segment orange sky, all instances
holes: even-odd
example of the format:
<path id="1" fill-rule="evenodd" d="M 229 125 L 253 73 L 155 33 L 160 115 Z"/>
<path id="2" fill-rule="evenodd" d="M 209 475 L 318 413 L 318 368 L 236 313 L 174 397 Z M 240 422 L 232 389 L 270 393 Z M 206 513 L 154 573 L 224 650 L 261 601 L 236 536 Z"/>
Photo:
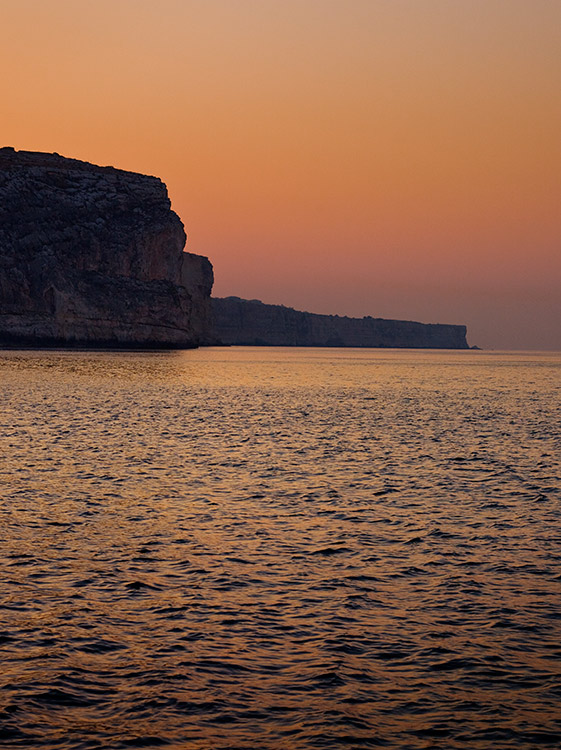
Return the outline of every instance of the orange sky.
<path id="1" fill-rule="evenodd" d="M 174 208 L 185 222 L 190 250 L 209 256 L 215 266 L 216 295 L 234 294 L 319 312 L 466 323 L 470 343 L 493 348 L 561 348 L 561 4 L 560 0 L 145 0 L 1 0 L 0 9 L 2 84 L 0 119 L 2 146 L 47 151 L 160 176 L 167 183 Z"/>

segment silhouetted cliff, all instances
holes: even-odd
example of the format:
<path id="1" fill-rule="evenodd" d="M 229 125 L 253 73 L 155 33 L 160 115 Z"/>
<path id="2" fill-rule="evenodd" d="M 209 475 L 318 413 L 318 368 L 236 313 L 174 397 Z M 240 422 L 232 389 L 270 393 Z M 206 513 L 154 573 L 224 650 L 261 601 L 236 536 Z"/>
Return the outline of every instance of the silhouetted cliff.
<path id="1" fill-rule="evenodd" d="M 66 345 L 142 347 L 193 347 L 209 336 L 212 267 L 208 259 L 183 252 L 186 236 L 180 218 L 171 210 L 166 186 L 157 178 L 48 154 L 4 149 L 0 149 L 0 344 L 29 345 Z"/>
<path id="2" fill-rule="evenodd" d="M 288 307 L 265 304 L 257 300 L 244 300 L 236 297 L 212 298 L 213 330 L 216 338 L 224 344 L 239 345 L 363 347 L 432 348 L 467 349 L 466 327 L 462 325 L 430 324 L 367 317 L 355 318 L 316 314 L 298 311 Z"/>

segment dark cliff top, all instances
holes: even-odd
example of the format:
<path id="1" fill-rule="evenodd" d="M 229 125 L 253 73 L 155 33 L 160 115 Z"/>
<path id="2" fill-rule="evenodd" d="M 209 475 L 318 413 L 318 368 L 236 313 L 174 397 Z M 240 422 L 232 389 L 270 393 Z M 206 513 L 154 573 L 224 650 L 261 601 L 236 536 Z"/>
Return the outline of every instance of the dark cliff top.
<path id="1" fill-rule="evenodd" d="M 154 180 L 161 184 L 160 178 L 136 172 L 124 170 L 111 166 L 99 166 L 89 162 L 71 158 L 64 157 L 57 153 L 39 152 L 21 150 L 17 151 L 12 147 L 7 146 L 0 148 L 0 169 L 4 170 L 16 167 L 30 168 L 37 167 L 53 170 L 75 171 L 127 177 L 142 180 Z"/>
<path id="2" fill-rule="evenodd" d="M 0 231 L 2 222 L 21 229 L 24 224 L 38 220 L 38 216 L 50 214 L 69 226 L 83 223 L 86 214 L 106 217 L 116 211 L 127 211 L 153 215 L 156 210 L 163 217 L 169 213 L 171 206 L 166 185 L 157 177 L 64 157 L 58 154 L 28 151 L 17 151 L 10 147 L 0 148 Z M 70 221 L 68 210 L 75 211 L 74 222 Z"/>

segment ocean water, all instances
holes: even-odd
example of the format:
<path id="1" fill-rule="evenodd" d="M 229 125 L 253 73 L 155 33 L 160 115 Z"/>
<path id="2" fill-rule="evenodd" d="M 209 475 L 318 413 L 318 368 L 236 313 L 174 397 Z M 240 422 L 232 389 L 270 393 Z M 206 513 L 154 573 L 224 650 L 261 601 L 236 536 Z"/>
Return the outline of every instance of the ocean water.
<path id="1" fill-rule="evenodd" d="M 0 745 L 7 748 L 153 748 L 300 750 L 311 748 L 485 749 L 561 747 L 561 354 L 374 350 L 213 348 L 171 353 L 0 352 Z"/>

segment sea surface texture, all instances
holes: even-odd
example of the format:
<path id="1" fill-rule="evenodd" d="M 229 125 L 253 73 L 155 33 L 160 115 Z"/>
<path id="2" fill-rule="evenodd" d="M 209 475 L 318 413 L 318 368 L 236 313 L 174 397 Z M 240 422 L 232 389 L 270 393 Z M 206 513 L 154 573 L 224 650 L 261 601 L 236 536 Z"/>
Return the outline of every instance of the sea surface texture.
<path id="1" fill-rule="evenodd" d="M 192 750 L 307 750 L 312 748 L 493 749 L 561 747 L 561 467 L 561 358 L 559 354 L 316 349 L 213 348 L 177 353 L 0 352 L 0 743 L 4 748 L 63 749 L 188 748 Z"/>

